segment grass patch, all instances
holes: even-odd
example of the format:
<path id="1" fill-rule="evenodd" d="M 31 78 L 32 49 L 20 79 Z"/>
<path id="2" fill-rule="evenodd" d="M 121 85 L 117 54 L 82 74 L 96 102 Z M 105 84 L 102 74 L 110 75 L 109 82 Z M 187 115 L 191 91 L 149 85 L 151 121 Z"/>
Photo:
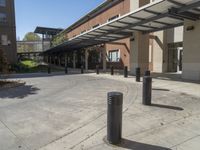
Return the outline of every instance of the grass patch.
<path id="1" fill-rule="evenodd" d="M 18 73 L 39 73 L 39 72 L 43 73 L 47 72 L 48 68 L 48 67 L 47 63 L 45 66 L 45 64 L 41 64 L 33 60 L 24 60 L 18 63 L 13 66 L 15 72 Z M 52 67 L 51 70 L 53 72 L 58 72 L 63 71 L 65 70 L 57 67 Z"/>

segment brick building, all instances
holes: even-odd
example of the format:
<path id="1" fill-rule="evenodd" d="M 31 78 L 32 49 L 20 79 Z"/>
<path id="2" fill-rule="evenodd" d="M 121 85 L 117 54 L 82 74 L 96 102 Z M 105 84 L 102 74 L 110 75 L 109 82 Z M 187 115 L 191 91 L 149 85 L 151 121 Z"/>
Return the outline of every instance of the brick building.
<path id="1" fill-rule="evenodd" d="M 47 62 L 59 65 L 67 65 L 74 68 L 84 65 L 86 70 L 94 68 L 98 63 L 104 71 L 111 66 L 122 70 L 124 66 L 128 66 L 131 74 L 135 74 L 135 68 L 140 66 L 142 73 L 146 70 L 162 73 L 167 72 L 182 72 L 183 78 L 195 80 L 200 80 L 199 56 L 198 45 L 199 42 L 193 42 L 197 39 L 193 39 L 191 42 L 189 37 L 193 34 L 197 37 L 199 27 L 198 22 L 199 21 L 200 3 L 198 0 L 145 0 L 108 0 L 103 3 L 59 34 L 56 37 L 63 36 L 64 41 L 60 44 L 51 48 L 45 52 L 46 58 L 45 56 Z M 192 45 L 193 49 L 193 53 L 191 54 L 188 45 Z"/>
<path id="2" fill-rule="evenodd" d="M 16 40 L 16 32 L 15 19 L 15 15 L 14 0 L 0 0 L 0 47 L 5 53 L 7 57 L 9 63 L 15 63 L 17 60 Z"/>

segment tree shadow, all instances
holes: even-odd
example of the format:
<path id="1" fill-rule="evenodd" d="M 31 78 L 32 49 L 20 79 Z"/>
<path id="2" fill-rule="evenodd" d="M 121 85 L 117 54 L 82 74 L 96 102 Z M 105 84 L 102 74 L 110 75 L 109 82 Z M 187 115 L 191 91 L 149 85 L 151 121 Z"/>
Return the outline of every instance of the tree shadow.
<path id="1" fill-rule="evenodd" d="M 170 150 L 172 149 L 168 148 L 152 145 L 146 144 L 133 141 L 131 141 L 127 139 L 122 139 L 122 140 L 121 144 L 117 145 L 118 146 L 122 148 L 133 150 Z"/>
<path id="2" fill-rule="evenodd" d="M 184 109 L 180 107 L 172 106 L 159 104 L 151 104 L 152 107 L 157 107 L 162 108 L 175 110 L 179 111 L 183 111 Z"/>
<path id="3" fill-rule="evenodd" d="M 37 94 L 37 93 L 40 89 L 35 87 L 31 85 L 22 85 L 22 86 L 11 88 L 5 89 L 0 91 L 0 99 L 10 98 L 13 99 L 15 98 L 22 99 L 30 95 L 32 95 Z"/>

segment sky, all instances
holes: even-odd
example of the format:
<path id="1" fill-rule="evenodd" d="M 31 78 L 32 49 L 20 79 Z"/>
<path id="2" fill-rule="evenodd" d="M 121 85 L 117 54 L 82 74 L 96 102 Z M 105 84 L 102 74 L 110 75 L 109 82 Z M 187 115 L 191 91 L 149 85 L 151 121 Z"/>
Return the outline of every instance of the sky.
<path id="1" fill-rule="evenodd" d="M 54 28 L 66 28 L 75 22 L 80 18 L 96 7 L 100 4 L 106 0 L 15 0 L 16 25 L 17 39 L 21 39 L 22 40 L 24 36 L 27 32 L 33 32 L 37 26 L 51 27 Z"/>

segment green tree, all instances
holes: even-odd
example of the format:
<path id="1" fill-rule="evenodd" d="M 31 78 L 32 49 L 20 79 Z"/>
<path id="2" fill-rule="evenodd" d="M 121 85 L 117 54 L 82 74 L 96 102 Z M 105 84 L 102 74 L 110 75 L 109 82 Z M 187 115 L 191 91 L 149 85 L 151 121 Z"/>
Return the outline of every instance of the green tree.
<path id="1" fill-rule="evenodd" d="M 39 35 L 35 33 L 31 32 L 29 32 L 24 36 L 23 41 L 40 41 L 41 39 Z"/>
<path id="2" fill-rule="evenodd" d="M 39 35 L 35 33 L 31 32 L 29 32 L 24 36 L 23 41 L 28 42 L 41 41 L 41 39 Z M 34 51 L 34 44 L 28 43 L 26 44 L 22 45 L 24 46 L 19 47 L 19 51 L 32 52 Z"/>

